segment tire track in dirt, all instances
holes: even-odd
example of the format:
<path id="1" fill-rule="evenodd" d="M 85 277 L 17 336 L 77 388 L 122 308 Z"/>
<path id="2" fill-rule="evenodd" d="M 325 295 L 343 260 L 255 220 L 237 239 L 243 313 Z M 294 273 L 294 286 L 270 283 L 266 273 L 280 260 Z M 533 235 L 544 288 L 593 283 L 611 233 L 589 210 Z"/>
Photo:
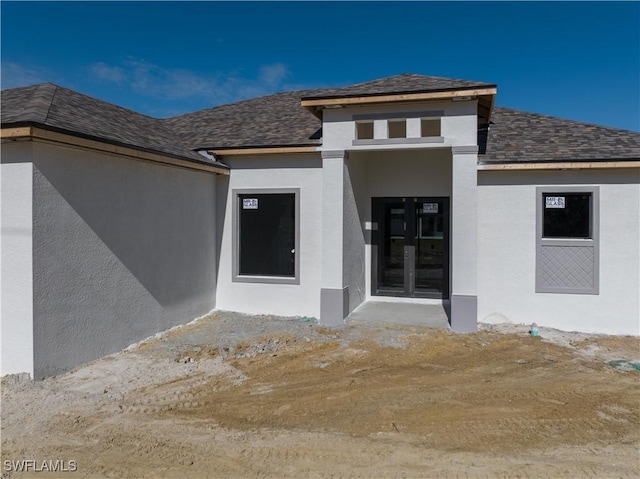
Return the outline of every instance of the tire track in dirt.
<path id="1" fill-rule="evenodd" d="M 115 358 L 46 385 L 36 394 L 3 391 L 3 457 L 64 457 L 77 459 L 83 477 L 231 477 L 350 477 L 359 478 L 428 477 L 448 478 L 581 477 L 639 477 L 637 454 L 640 437 L 639 375 L 613 370 L 595 356 L 588 358 L 572 349 L 517 335 L 487 332 L 463 336 L 411 328 L 407 334 L 373 329 L 356 338 L 355 329 L 314 334 L 307 325 L 299 337 L 285 331 L 286 325 L 263 326 L 256 329 L 277 331 L 233 345 L 223 338 L 215 345 L 194 346 L 192 341 L 178 348 L 158 341 L 126 355 L 121 367 Z M 22 409 L 35 418 L 27 428 L 16 418 L 4 422 L 6 410 L 27 421 Z M 116 381 L 118 368 L 123 367 L 123 387 Z M 607 347 L 613 355 L 617 344 L 607 338 Z M 226 322 L 224 331 L 244 328 Z M 624 339 L 621 351 L 631 351 L 630 343 Z"/>

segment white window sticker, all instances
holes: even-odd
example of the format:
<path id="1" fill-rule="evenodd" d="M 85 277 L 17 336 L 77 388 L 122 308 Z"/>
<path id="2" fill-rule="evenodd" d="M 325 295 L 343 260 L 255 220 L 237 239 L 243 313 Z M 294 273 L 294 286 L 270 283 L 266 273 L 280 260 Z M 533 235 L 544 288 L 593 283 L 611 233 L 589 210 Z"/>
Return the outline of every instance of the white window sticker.
<path id="1" fill-rule="evenodd" d="M 258 209 L 258 199 L 256 198 L 243 198 L 243 209 Z"/>
<path id="2" fill-rule="evenodd" d="M 422 209 L 423 213 L 438 213 L 438 203 L 423 203 L 423 205 Z"/>
<path id="3" fill-rule="evenodd" d="M 559 208 L 564 209 L 565 207 L 565 197 L 561 196 L 549 196 L 545 198 L 545 207 L 548 208 Z"/>

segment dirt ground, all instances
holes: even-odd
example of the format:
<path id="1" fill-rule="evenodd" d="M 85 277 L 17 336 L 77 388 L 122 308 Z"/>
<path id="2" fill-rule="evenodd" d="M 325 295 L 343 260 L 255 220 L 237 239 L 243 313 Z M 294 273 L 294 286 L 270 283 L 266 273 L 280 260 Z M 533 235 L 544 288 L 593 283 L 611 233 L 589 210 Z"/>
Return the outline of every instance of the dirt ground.
<path id="1" fill-rule="evenodd" d="M 321 327 L 306 318 L 287 319 L 220 312 L 54 378 L 32 383 L 5 376 L 2 385 L 2 477 L 171 478 L 397 478 L 553 478 L 557 477 L 640 478 L 640 346 L 638 338 L 586 335 L 541 328 L 539 337 L 531 336 L 523 325 L 486 326 L 476 334 L 461 335 L 442 330 L 393 325 L 352 324 L 338 330 Z M 16 472 L 22 460 L 35 460 L 28 472 Z M 56 459 L 58 467 L 72 470 L 47 471 Z"/>

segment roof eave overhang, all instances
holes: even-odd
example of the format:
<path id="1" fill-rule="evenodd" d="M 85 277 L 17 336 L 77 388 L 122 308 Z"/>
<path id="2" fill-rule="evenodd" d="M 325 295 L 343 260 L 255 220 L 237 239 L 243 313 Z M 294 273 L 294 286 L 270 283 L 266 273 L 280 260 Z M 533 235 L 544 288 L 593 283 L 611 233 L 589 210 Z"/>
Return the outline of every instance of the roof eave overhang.
<path id="1" fill-rule="evenodd" d="M 210 148 L 206 149 L 207 152 L 218 157 L 230 156 L 249 155 L 283 154 L 302 154 L 315 153 L 319 151 L 320 145 L 291 146 L 283 145 L 281 146 L 257 146 L 229 148 Z"/>
<path id="2" fill-rule="evenodd" d="M 418 92 L 403 92 L 387 94 L 353 96 L 327 97 L 321 98 L 313 97 L 301 98 L 301 105 L 322 120 L 322 112 L 326 109 L 381 104 L 427 101 L 461 101 L 467 99 L 478 99 L 478 114 L 479 124 L 488 124 L 494 104 L 497 91 L 497 85 L 489 85 L 480 87 Z"/>
<path id="3" fill-rule="evenodd" d="M 545 170 L 570 170 L 595 169 L 640 168 L 640 159 L 613 159 L 609 160 L 587 160 L 573 161 L 569 160 L 563 161 L 531 162 L 494 162 L 496 163 L 483 162 L 479 163 L 477 169 L 480 171 L 500 171 Z"/>
<path id="4" fill-rule="evenodd" d="M 36 125 L 20 123 L 0 126 L 0 138 L 2 142 L 11 141 L 25 141 L 40 140 L 126 156 L 136 159 L 196 170 L 225 175 L 229 174 L 228 166 L 220 165 L 214 165 L 204 161 L 199 162 L 197 160 L 145 149 L 135 148 L 129 145 L 104 140 L 63 130 L 43 127 L 42 125 Z"/>

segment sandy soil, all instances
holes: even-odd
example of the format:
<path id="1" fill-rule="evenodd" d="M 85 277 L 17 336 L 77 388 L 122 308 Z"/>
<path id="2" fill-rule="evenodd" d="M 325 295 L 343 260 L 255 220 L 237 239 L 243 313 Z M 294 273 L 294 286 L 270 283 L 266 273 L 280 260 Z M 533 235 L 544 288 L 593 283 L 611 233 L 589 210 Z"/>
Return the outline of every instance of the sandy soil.
<path id="1" fill-rule="evenodd" d="M 32 383 L 3 377 L 2 392 L 2 477 L 225 478 L 309 477 L 360 478 L 430 477 L 445 478 L 510 478 L 559 477 L 636 478 L 640 476 L 640 373 L 633 365 L 640 362 L 639 338 L 583 335 L 540 328 L 540 336 L 532 337 L 523 325 L 488 326 L 476 334 L 458 335 L 447 331 L 405 326 L 355 324 L 339 329 L 324 328 L 302 319 L 255 317 L 220 312 L 58 377 Z M 15 472 L 16 465 L 29 458 L 42 470 L 42 462 L 60 460 L 57 464 L 76 471 Z"/>

